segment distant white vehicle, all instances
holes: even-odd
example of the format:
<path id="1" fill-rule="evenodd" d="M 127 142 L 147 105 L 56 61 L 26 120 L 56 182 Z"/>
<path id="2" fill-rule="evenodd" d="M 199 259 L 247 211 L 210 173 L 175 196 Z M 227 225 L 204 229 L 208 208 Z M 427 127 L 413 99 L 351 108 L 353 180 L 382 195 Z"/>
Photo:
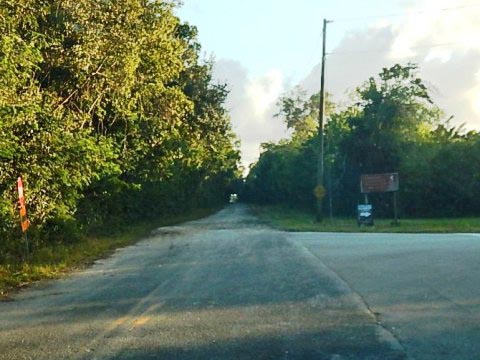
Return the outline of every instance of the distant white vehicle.
<path id="1" fill-rule="evenodd" d="M 236 203 L 238 199 L 238 195 L 234 193 L 235 194 L 230 194 L 229 204 L 230 203 Z"/>

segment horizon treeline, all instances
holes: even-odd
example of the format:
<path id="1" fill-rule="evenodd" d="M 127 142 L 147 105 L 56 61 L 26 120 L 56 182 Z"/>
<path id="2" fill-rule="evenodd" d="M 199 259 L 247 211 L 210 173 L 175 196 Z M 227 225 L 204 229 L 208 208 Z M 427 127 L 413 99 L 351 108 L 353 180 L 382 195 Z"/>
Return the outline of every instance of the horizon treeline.
<path id="1" fill-rule="evenodd" d="M 451 126 L 450 121 L 432 101 L 429 90 L 418 76 L 416 64 L 397 65 L 390 68 L 384 68 L 378 76 L 370 78 L 354 91 L 352 105 L 340 111 L 327 98 L 326 107 L 327 120 L 324 131 L 325 137 L 325 195 L 323 203 L 325 217 L 331 212 L 335 216 L 352 216 L 356 210 L 356 205 L 364 201 L 360 188 L 360 175 L 391 172 L 398 172 L 400 179 L 399 201 L 400 215 L 410 217 L 446 217 L 475 216 L 480 214 L 480 134 L 475 131 L 463 131 L 462 127 Z M 263 151 L 257 163 L 252 166 L 246 181 L 243 196 L 245 200 L 262 204 L 276 204 L 314 210 L 315 198 L 313 193 L 316 183 L 316 168 L 319 144 L 317 134 L 319 93 L 308 98 L 300 91 L 282 97 L 279 103 L 280 111 L 278 115 L 283 117 L 292 134 L 291 138 L 275 143 L 263 143 Z M 368 195 L 378 216 L 393 216 L 391 193 Z"/>
<path id="2" fill-rule="evenodd" d="M 240 157 L 237 144 L 224 103 L 228 92 L 225 85 L 212 83 L 212 62 L 201 60 L 196 28 L 181 21 L 174 13 L 177 2 L 154 0 L 64 0 L 60 1 L 30 0 L 1 0 L 0 14 L 0 260 L 19 257 L 22 251 L 20 227 L 18 218 L 16 180 L 21 175 L 25 186 L 28 216 L 32 224 L 30 233 L 34 248 L 49 242 L 65 243 L 76 240 L 76 235 L 90 231 L 112 231 L 122 223 L 140 222 L 166 215 L 178 214 L 196 208 L 215 207 L 225 202 L 228 185 L 240 176 L 238 166 Z"/>

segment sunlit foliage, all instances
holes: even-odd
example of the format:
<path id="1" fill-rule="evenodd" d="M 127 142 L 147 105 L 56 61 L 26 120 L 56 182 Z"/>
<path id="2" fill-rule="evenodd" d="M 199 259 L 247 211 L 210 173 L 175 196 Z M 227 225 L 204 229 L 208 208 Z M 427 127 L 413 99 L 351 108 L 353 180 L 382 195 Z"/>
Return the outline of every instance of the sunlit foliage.
<path id="1" fill-rule="evenodd" d="M 325 129 L 325 182 L 327 189 L 327 198 L 324 202 L 326 213 L 330 210 L 336 215 L 352 215 L 357 204 L 364 201 L 359 188 L 359 179 L 361 174 L 400 172 L 400 187 L 399 202 L 402 214 L 408 216 L 450 216 L 479 215 L 480 208 L 480 134 L 473 131 L 467 133 L 460 128 L 452 127 L 432 101 L 428 89 L 417 74 L 417 67 L 413 64 L 383 69 L 377 78 L 372 77 L 354 92 L 352 105 L 342 111 L 330 111 Z M 306 100 L 296 94 L 282 99 L 280 114 L 284 116 L 287 125 L 294 130 L 291 140 L 283 141 L 278 144 L 266 144 L 259 161 L 253 166 L 248 177 L 244 196 L 249 200 L 267 204 L 278 203 L 294 207 L 313 208 L 315 201 L 312 193 L 316 179 L 316 159 L 318 152 L 317 133 L 311 130 L 313 120 L 318 114 L 318 94 Z M 378 216 L 392 216 L 391 194 L 370 195 Z"/>
<path id="2" fill-rule="evenodd" d="M 225 187 L 238 176 L 237 169 L 239 154 L 228 116 L 223 106 L 227 93 L 224 85 L 213 84 L 211 80 L 211 64 L 199 59 L 200 47 L 196 38 L 196 28 L 181 22 L 173 13 L 176 2 L 133 0 L 71 0 L 55 1 L 33 0 L 3 0 L 0 9 L 0 173 L 0 218 L 1 258 L 15 255 L 18 232 L 15 185 L 16 178 L 22 175 L 26 187 L 28 212 L 33 225 L 32 234 L 38 247 L 45 241 L 73 241 L 76 232 L 118 224 L 122 221 L 145 220 L 165 214 L 179 213 L 193 207 L 213 206 L 225 200 Z"/>

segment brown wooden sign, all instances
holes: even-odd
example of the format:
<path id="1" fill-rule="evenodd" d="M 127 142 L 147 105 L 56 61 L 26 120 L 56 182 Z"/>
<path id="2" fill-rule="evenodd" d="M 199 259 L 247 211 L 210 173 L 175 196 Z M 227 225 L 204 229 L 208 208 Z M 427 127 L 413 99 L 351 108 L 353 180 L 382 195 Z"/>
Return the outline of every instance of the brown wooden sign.
<path id="1" fill-rule="evenodd" d="M 394 192 L 399 190 L 399 177 L 398 173 L 386 173 L 382 174 L 361 175 L 360 183 L 361 189 L 361 193 L 389 192 Z"/>

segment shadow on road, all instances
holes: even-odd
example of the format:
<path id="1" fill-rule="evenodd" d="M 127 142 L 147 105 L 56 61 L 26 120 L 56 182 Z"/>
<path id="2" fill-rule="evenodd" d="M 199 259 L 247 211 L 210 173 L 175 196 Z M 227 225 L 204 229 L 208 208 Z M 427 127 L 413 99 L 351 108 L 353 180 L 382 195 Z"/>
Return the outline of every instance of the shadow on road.
<path id="1" fill-rule="evenodd" d="M 379 344 L 368 339 L 364 342 L 357 341 L 353 342 L 349 340 L 345 333 L 339 332 L 335 334 L 326 331 L 313 333 L 303 332 L 288 335 L 288 343 L 286 343 L 285 338 L 277 336 L 266 336 L 237 339 L 215 343 L 205 344 L 197 346 L 137 348 L 125 349 L 121 352 L 106 358 L 112 360 L 117 359 L 121 360 L 132 359 L 160 359 L 164 360 L 219 359 L 289 359 L 330 360 L 334 359 L 343 360 L 373 359 L 392 360 L 406 359 L 403 355 L 398 353 L 392 353 L 387 347 L 379 348 Z M 373 358 L 372 354 L 383 354 Z"/>
<path id="2" fill-rule="evenodd" d="M 342 355 L 336 359 L 403 359 L 403 354 L 378 337 L 378 327 L 373 316 L 351 298 L 351 294 L 337 284 L 335 279 L 316 266 L 292 245 L 285 233 L 272 230 L 255 221 L 245 206 L 237 205 L 204 220 L 182 225 L 180 231 L 171 231 L 117 252 L 114 256 L 77 275 L 24 293 L 14 302 L 0 305 L 0 347 L 5 350 L 0 359 L 27 358 L 33 354 L 36 359 L 73 358 L 88 359 L 282 359 L 335 359 L 334 354 Z"/>

